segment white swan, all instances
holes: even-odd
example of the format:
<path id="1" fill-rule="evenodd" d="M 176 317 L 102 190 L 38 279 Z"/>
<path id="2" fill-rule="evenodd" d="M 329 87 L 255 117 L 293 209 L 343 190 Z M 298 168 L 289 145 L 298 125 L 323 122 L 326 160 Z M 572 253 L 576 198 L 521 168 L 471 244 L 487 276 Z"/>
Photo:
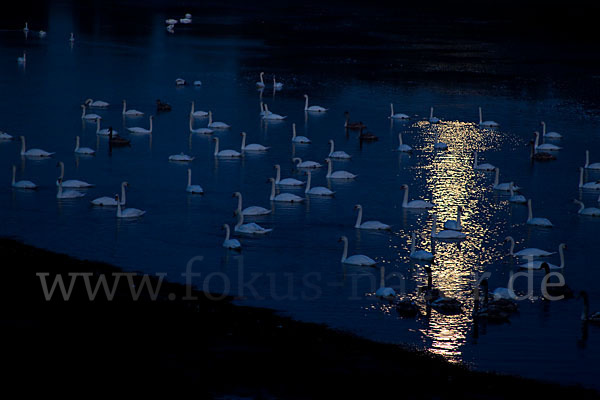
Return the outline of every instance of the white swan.
<path id="1" fill-rule="evenodd" d="M 241 192 L 235 192 L 232 197 L 237 197 L 238 201 L 236 212 L 241 212 L 245 216 L 256 216 L 267 215 L 271 213 L 272 211 L 268 209 L 258 206 L 252 206 L 242 209 L 243 200 Z"/>
<path id="2" fill-rule="evenodd" d="M 169 18 L 171 19 L 166 19 L 165 22 L 167 25 L 174 25 L 178 23 L 179 21 L 177 19 Z"/>
<path id="3" fill-rule="evenodd" d="M 46 32 L 42 30 L 41 29 L 38 33 L 41 38 L 46 37 L 47 33 L 48 32 Z"/>
<path id="4" fill-rule="evenodd" d="M 186 191 L 187 192 L 193 194 L 202 194 L 204 193 L 203 188 L 199 185 L 192 185 L 191 183 L 192 175 L 192 171 L 189 167 L 187 171 L 188 177 Z"/>
<path id="5" fill-rule="evenodd" d="M 251 235 L 260 234 L 265 234 L 272 231 L 272 229 L 266 229 L 255 223 L 250 223 L 244 224 L 244 218 L 243 214 L 236 211 L 235 214 L 237 215 L 238 219 L 237 223 L 234 228 L 235 232 L 246 234 L 253 234 Z"/>
<path id="6" fill-rule="evenodd" d="M 14 139 L 13 136 L 5 132 L 0 131 L 0 140 L 12 140 Z"/>
<path id="7" fill-rule="evenodd" d="M 193 117 L 190 117 L 189 120 L 189 128 L 191 133 L 204 134 L 209 135 L 215 132 L 213 130 L 209 128 L 198 128 L 194 129 L 193 126 Z"/>
<path id="8" fill-rule="evenodd" d="M 330 197 L 334 196 L 335 192 L 325 187 L 321 186 L 319 186 L 311 188 L 311 175 L 312 175 L 310 171 L 307 171 L 308 179 L 307 177 L 307 182 L 305 190 L 305 194 L 310 195 L 323 196 Z"/>
<path id="9" fill-rule="evenodd" d="M 208 113 L 209 119 L 208 124 L 208 128 L 217 129 L 229 129 L 230 127 L 231 126 L 223 122 L 213 122 L 212 117 L 212 111 L 209 111 Z"/>
<path id="10" fill-rule="evenodd" d="M 275 76 L 273 78 L 273 85 L 274 89 L 279 90 L 281 90 L 283 87 L 283 83 L 279 82 L 276 81 Z"/>
<path id="11" fill-rule="evenodd" d="M 341 236 L 338 241 L 344 243 L 344 247 L 342 256 L 341 261 L 342 263 L 347 264 L 359 266 L 375 266 L 376 262 L 368 256 L 364 255 L 353 255 L 349 257 L 347 256 L 348 250 L 348 240 L 346 236 Z"/>
<path id="12" fill-rule="evenodd" d="M 247 134 L 245 132 L 241 132 L 242 140 L 241 149 L 242 151 L 255 152 L 263 152 L 267 151 L 270 147 L 266 147 L 260 144 L 250 144 L 246 145 L 246 138 Z"/>
<path id="13" fill-rule="evenodd" d="M 14 164 L 12 167 L 12 186 L 13 188 L 22 189 L 27 189 L 32 190 L 37 189 L 38 186 L 34 183 L 30 181 L 26 180 L 24 180 L 16 181 L 16 172 L 17 168 Z"/>
<path id="14" fill-rule="evenodd" d="M 64 181 L 64 163 L 60 160 L 57 165 L 58 166 L 60 167 L 60 178 L 59 178 L 62 183 L 62 186 L 66 188 L 88 188 L 93 187 L 96 185 L 88 183 L 84 181 L 76 180 L 70 180 Z M 59 184 L 58 179 L 56 183 L 58 187 Z"/>
<path id="15" fill-rule="evenodd" d="M 26 21 L 25 26 L 23 29 L 24 32 L 28 32 L 29 30 L 28 25 L 28 21 L 27 23 Z"/>
<path id="16" fill-rule="evenodd" d="M 514 193 L 514 183 L 510 182 L 509 186 L 510 194 L 509 202 L 514 203 L 521 204 L 523 204 L 527 203 L 527 199 L 523 195 L 517 194 Z"/>
<path id="17" fill-rule="evenodd" d="M 600 190 L 600 182 L 596 181 L 595 181 L 590 182 L 584 183 L 583 177 L 584 179 L 584 168 L 580 166 L 580 171 L 579 188 L 583 189 L 592 190 Z"/>
<path id="18" fill-rule="evenodd" d="M 398 133 L 399 145 L 396 151 L 403 152 L 412 152 L 413 150 L 411 146 L 404 144 L 403 145 L 402 133 L 400 132 Z"/>
<path id="19" fill-rule="evenodd" d="M 186 79 L 181 78 L 177 78 L 175 81 L 176 86 L 184 86 L 188 83 L 184 80 Z"/>
<path id="20" fill-rule="evenodd" d="M 273 201 L 280 202 L 299 203 L 304 201 L 304 199 L 296 195 L 289 193 L 282 193 L 275 195 L 275 178 L 269 178 L 268 182 L 271 182 L 271 189 L 270 200 Z"/>
<path id="21" fill-rule="evenodd" d="M 222 246 L 228 249 L 235 250 L 241 250 L 241 243 L 236 239 L 230 239 L 230 228 L 228 224 L 224 224 L 222 228 L 226 231 L 226 234 L 225 239 L 222 244 Z"/>
<path id="22" fill-rule="evenodd" d="M 514 191 L 518 191 L 522 188 L 513 185 L 515 184 L 511 182 L 507 183 L 499 183 L 499 168 L 495 168 L 495 178 L 494 182 L 493 187 L 494 190 L 503 191 L 510 191 L 511 189 Z"/>
<path id="23" fill-rule="evenodd" d="M 223 150 L 219 151 L 219 138 L 217 137 L 212 138 L 215 142 L 215 148 L 214 155 L 215 157 L 226 158 L 239 158 L 242 156 L 241 153 L 237 152 L 238 151 L 227 149 L 229 150 Z"/>
<path id="24" fill-rule="evenodd" d="M 383 223 L 379 221 L 370 221 L 362 222 L 363 207 L 359 204 L 358 204 L 354 206 L 354 210 L 358 210 L 358 215 L 354 227 L 358 229 L 375 230 L 391 230 L 391 226 Z"/>
<path id="25" fill-rule="evenodd" d="M 479 125 L 480 127 L 489 128 L 494 128 L 499 126 L 499 124 L 497 122 L 489 120 L 490 121 L 483 121 L 482 118 L 482 109 L 483 108 L 479 107 Z"/>
<path id="26" fill-rule="evenodd" d="M 562 138 L 562 135 L 560 133 L 556 132 L 546 132 L 546 123 L 543 121 L 541 121 L 541 126 L 542 124 L 543 130 L 542 135 L 547 138 L 554 139 L 558 139 Z"/>
<path id="27" fill-rule="evenodd" d="M 574 199 L 574 203 L 578 204 L 580 207 L 578 211 L 578 214 L 583 215 L 598 217 L 600 216 L 600 209 L 595 207 L 591 207 L 585 208 L 584 203 L 578 200 Z"/>
<path id="28" fill-rule="evenodd" d="M 72 44 L 75 40 L 74 35 L 72 31 L 70 34 L 69 42 L 70 41 Z"/>
<path id="29" fill-rule="evenodd" d="M 391 111 L 391 113 L 389 117 L 387 118 L 392 119 L 407 119 L 411 118 L 407 115 L 402 113 L 394 113 L 394 108 L 393 103 L 390 103 Z"/>
<path id="30" fill-rule="evenodd" d="M 117 201 L 115 197 L 104 196 L 93 200 L 91 203 L 94 206 L 104 206 L 117 207 Z M 126 205 L 126 187 L 128 186 L 128 182 L 121 182 L 121 192 L 120 201 L 121 205 Z"/>
<path id="31" fill-rule="evenodd" d="M 314 169 L 321 168 L 322 164 L 319 163 L 314 161 L 304 161 L 300 158 L 299 157 L 295 157 L 291 160 L 296 164 L 296 168 L 303 169 Z"/>
<path id="32" fill-rule="evenodd" d="M 303 136 L 297 136 L 296 133 L 296 125 L 294 122 L 292 125 L 292 142 L 295 143 L 305 144 L 309 144 L 312 142 L 307 137 Z"/>
<path id="33" fill-rule="evenodd" d="M 396 295 L 396 293 L 393 288 L 389 287 L 385 287 L 385 269 L 382 265 L 382 267 L 380 267 L 380 286 L 375 293 L 375 296 L 384 299 L 388 300 L 392 300 Z"/>
<path id="34" fill-rule="evenodd" d="M 196 158 L 195 157 L 187 155 L 182 152 L 180 154 L 176 155 L 170 155 L 168 158 L 169 161 L 176 162 L 190 162 L 194 160 Z"/>
<path id="35" fill-rule="evenodd" d="M 148 129 L 141 127 L 135 127 L 127 128 L 131 133 L 140 134 L 152 134 L 153 130 L 153 118 L 152 114 L 149 118 L 149 129 Z"/>
<path id="36" fill-rule="evenodd" d="M 26 62 L 26 53 L 24 52 L 22 57 L 17 57 L 17 62 L 20 64 L 25 64 Z"/>
<path id="37" fill-rule="evenodd" d="M 552 144 L 546 144 L 546 143 L 539 145 L 539 136 L 540 136 L 539 132 L 536 131 L 534 132 L 536 137 L 534 147 L 536 151 L 536 152 L 540 150 L 549 151 L 557 151 L 562 149 L 563 148 Z"/>
<path id="38" fill-rule="evenodd" d="M 79 198 L 85 196 L 85 194 L 78 192 L 74 190 L 65 190 L 63 191 L 62 179 L 60 177 L 57 182 L 58 182 L 58 191 L 56 197 L 58 199 L 68 199 Z"/>
<path id="39" fill-rule="evenodd" d="M 452 230 L 443 230 L 436 233 L 437 227 L 437 214 L 434 214 L 433 217 L 431 233 L 431 237 L 435 239 L 448 240 L 457 239 L 461 240 L 466 238 L 466 234 L 458 231 Z"/>
<path id="40" fill-rule="evenodd" d="M 563 269 L 565 265 L 564 259 L 564 255 L 563 251 L 566 247 L 566 243 L 561 243 L 558 248 L 560 259 L 560 264 L 559 266 L 540 260 L 530 260 L 526 263 L 518 266 L 522 269 L 528 269 L 537 270 L 544 269 L 544 265 L 548 265 L 549 269 L 555 270 L 558 269 Z"/>
<path id="41" fill-rule="evenodd" d="M 463 210 L 462 206 L 458 206 L 457 209 L 457 219 L 455 220 L 448 220 L 444 222 L 444 229 L 454 230 L 458 231 L 462 231 L 463 228 L 461 224 L 461 218 Z"/>
<path id="42" fill-rule="evenodd" d="M 416 244 L 416 234 L 414 231 L 411 236 L 411 240 L 410 257 L 411 258 L 423 261 L 431 261 L 434 259 L 434 255 L 430 252 L 423 250 L 415 250 Z"/>
<path id="43" fill-rule="evenodd" d="M 526 248 L 519 251 L 515 253 L 514 251 L 515 241 L 512 236 L 508 236 L 504 239 L 504 243 L 508 241 L 511 243 L 509 253 L 509 255 L 517 257 L 536 258 L 543 257 L 547 257 L 557 253 L 554 252 L 550 252 L 542 250 L 538 248 Z"/>
<path id="44" fill-rule="evenodd" d="M 327 158 L 326 161 L 328 165 L 328 171 L 326 177 L 326 178 L 331 179 L 346 180 L 350 180 L 354 179 L 358 176 L 356 175 L 344 170 L 340 170 L 333 172 L 333 161 L 329 158 Z"/>
<path id="45" fill-rule="evenodd" d="M 309 95 L 305 94 L 304 93 L 305 103 L 304 111 L 315 112 L 325 112 L 329 109 L 320 106 L 316 106 L 314 105 L 309 107 L 308 104 L 309 103 L 308 96 Z"/>
<path id="46" fill-rule="evenodd" d="M 329 158 L 334 159 L 350 159 L 351 157 L 350 155 L 343 151 L 334 151 L 335 146 L 333 138 L 329 140 L 330 148 L 330 152 L 328 156 Z"/>
<path id="47" fill-rule="evenodd" d="M 194 118 L 204 118 L 208 116 L 208 112 L 199 110 L 200 111 L 195 111 L 195 101 L 192 101 L 191 103 L 191 107 L 190 116 Z"/>
<path id="48" fill-rule="evenodd" d="M 96 114 L 86 114 L 86 107 L 85 105 L 81 105 L 82 109 L 82 114 L 81 118 L 86 121 L 90 122 L 94 122 L 97 120 L 102 119 L 102 117 L 100 115 Z"/>
<path id="49" fill-rule="evenodd" d="M 428 121 L 433 124 L 436 124 L 441 122 L 442 121 L 438 118 L 433 116 L 433 112 L 434 108 L 432 107 L 430 107 L 430 115 Z"/>
<path id="50" fill-rule="evenodd" d="M 600 163 L 594 163 L 590 164 L 589 161 L 589 150 L 586 150 L 586 159 L 584 167 L 586 169 L 600 170 Z"/>
<path id="51" fill-rule="evenodd" d="M 434 138 L 434 149 L 437 150 L 446 150 L 448 149 L 448 145 L 446 143 L 442 142 L 439 141 L 439 134 L 436 130 Z"/>
<path id="52" fill-rule="evenodd" d="M 202 81 L 198 80 L 195 80 L 193 83 L 193 84 L 195 87 L 199 87 L 202 86 Z"/>
<path id="53" fill-rule="evenodd" d="M 192 19 L 190 18 L 181 18 L 180 21 L 180 23 L 184 24 L 188 24 L 192 23 Z"/>
<path id="54" fill-rule="evenodd" d="M 473 167 L 475 170 L 486 171 L 493 171 L 497 168 L 495 166 L 489 163 L 479 164 L 478 161 L 478 153 L 476 150 L 474 153 L 474 163 Z"/>
<path id="55" fill-rule="evenodd" d="M 435 204 L 422 200 L 416 200 L 408 201 L 409 191 L 409 185 L 405 184 L 401 186 L 401 190 L 405 190 L 402 206 L 403 208 L 418 209 L 431 209 L 435 207 Z"/>
<path id="56" fill-rule="evenodd" d="M 260 101 L 260 111 L 261 109 L 260 115 L 261 117 L 266 115 L 270 113 L 271 113 L 271 111 L 265 110 L 264 102 Z"/>
<path id="57" fill-rule="evenodd" d="M 264 72 L 260 72 L 260 81 L 256 82 L 256 86 L 260 88 L 264 88 L 265 86 L 264 79 L 263 81 Z"/>
<path id="58" fill-rule="evenodd" d="M 50 157 L 54 154 L 56 153 L 52 152 L 48 152 L 40 149 L 32 149 L 26 150 L 26 141 L 24 136 L 20 136 L 21 142 L 22 142 L 20 154 L 22 156 L 32 157 L 37 158 Z"/>
<path id="59" fill-rule="evenodd" d="M 105 136 L 109 136 L 110 134 L 110 130 L 109 128 L 105 128 L 101 129 L 101 120 L 96 120 L 97 127 L 96 132 L 97 135 Z M 112 135 L 114 136 L 118 136 L 118 132 L 114 129 L 112 131 Z"/>
<path id="60" fill-rule="evenodd" d="M 85 155 L 95 155 L 95 150 L 92 149 L 87 147 L 80 147 L 80 137 L 78 136 L 76 136 L 76 145 L 74 151 L 75 153 Z"/>
<path id="61" fill-rule="evenodd" d="M 289 178 L 281 179 L 281 168 L 279 164 L 275 164 L 274 167 L 276 169 L 276 173 L 275 184 L 279 186 L 302 186 L 306 183 L 293 178 Z"/>
<path id="62" fill-rule="evenodd" d="M 93 99 L 88 99 L 83 103 L 86 105 L 91 108 L 105 108 L 109 107 L 110 104 L 107 102 L 99 100 L 94 101 Z"/>
<path id="63" fill-rule="evenodd" d="M 267 104 L 264 104 L 265 113 L 262 118 L 262 119 L 267 120 L 283 120 L 287 118 L 287 116 L 283 116 L 278 114 L 272 113 L 274 112 L 269 111 Z"/>
<path id="64" fill-rule="evenodd" d="M 133 109 L 127 110 L 126 107 L 126 100 L 123 100 L 122 103 L 123 104 L 122 115 L 130 117 L 134 117 L 143 116 L 144 114 L 143 112 Z"/>
<path id="65" fill-rule="evenodd" d="M 134 208 L 130 208 L 122 209 L 121 204 L 119 200 L 119 196 L 117 195 L 116 194 L 115 199 L 117 203 L 117 217 L 120 218 L 135 218 L 143 216 L 146 212 L 146 211 Z"/>
<path id="66" fill-rule="evenodd" d="M 546 227 L 553 227 L 553 224 L 546 218 L 533 218 L 532 209 L 532 200 L 528 198 L 527 202 L 528 208 L 528 216 L 527 223 L 528 225 L 532 225 Z"/>

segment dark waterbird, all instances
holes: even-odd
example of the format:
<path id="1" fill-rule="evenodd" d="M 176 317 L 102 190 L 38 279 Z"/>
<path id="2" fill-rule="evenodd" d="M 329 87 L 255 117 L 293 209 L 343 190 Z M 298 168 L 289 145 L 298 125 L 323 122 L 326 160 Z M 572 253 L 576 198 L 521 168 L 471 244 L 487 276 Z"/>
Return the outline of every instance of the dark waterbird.
<path id="1" fill-rule="evenodd" d="M 130 146 L 130 140 L 125 139 L 119 136 L 113 136 L 113 128 L 109 126 L 109 146 L 113 146 L 117 147 L 122 146 Z"/>
<path id="2" fill-rule="evenodd" d="M 157 111 L 160 112 L 171 111 L 172 109 L 171 105 L 163 102 L 159 99 L 156 100 L 157 107 Z"/>
<path id="3" fill-rule="evenodd" d="M 359 140 L 364 141 L 377 141 L 378 139 L 378 137 L 372 133 L 370 132 L 362 132 L 364 131 L 364 127 L 360 128 Z"/>
<path id="4" fill-rule="evenodd" d="M 350 118 L 348 110 L 344 112 L 345 118 L 345 122 L 344 127 L 348 130 L 356 130 L 366 128 L 366 125 L 361 122 L 363 121 L 355 122 L 350 122 Z"/>
<path id="5" fill-rule="evenodd" d="M 556 160 L 556 156 L 546 152 L 537 152 L 535 149 L 535 143 L 532 139 L 529 143 L 529 145 L 531 149 L 530 153 L 530 157 L 532 161 L 549 161 Z"/>

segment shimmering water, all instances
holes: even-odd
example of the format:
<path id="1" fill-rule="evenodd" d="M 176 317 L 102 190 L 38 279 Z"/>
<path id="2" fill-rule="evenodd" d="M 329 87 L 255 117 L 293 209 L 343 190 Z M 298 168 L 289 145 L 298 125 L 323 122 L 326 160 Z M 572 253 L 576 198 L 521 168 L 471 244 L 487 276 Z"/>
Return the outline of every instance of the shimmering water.
<path id="1" fill-rule="evenodd" d="M 304 320 L 322 322 L 377 340 L 413 345 L 478 368 L 598 387 L 596 366 L 600 360 L 600 328 L 581 329 L 579 299 L 556 302 L 529 300 L 520 302 L 520 313 L 511 318 L 511 324 L 475 327 L 471 316 L 473 280 L 478 273 L 491 272 L 490 287 L 506 286 L 511 271 L 517 270 L 501 240 L 511 234 L 517 241 L 516 249 L 535 246 L 555 252 L 560 242 L 567 243 L 565 277 L 573 290 L 588 290 L 593 308 L 600 309 L 599 273 L 594 263 L 600 219 L 577 216 L 573 198 L 580 198 L 589 206 L 597 206 L 598 193 L 578 191 L 578 167 L 584 163 L 584 149 L 591 149 L 592 161 L 600 159 L 597 119 L 582 111 L 583 105 L 549 91 L 516 94 L 499 84 L 496 90 L 473 83 L 414 81 L 398 84 L 337 73 L 336 68 L 298 67 L 279 58 L 276 70 L 265 61 L 274 49 L 260 41 L 246 39 L 244 35 L 211 36 L 197 32 L 204 19 L 195 16 L 193 25 L 165 32 L 163 20 L 174 15 L 144 11 L 137 17 L 135 34 L 120 34 L 116 22 L 97 16 L 84 28 L 66 6 L 51 7 L 47 21 L 30 28 L 48 30 L 46 38 L 9 28 L 0 32 L 1 93 L 0 128 L 16 137 L 26 135 L 28 147 L 57 152 L 50 160 L 21 159 L 18 141 L 0 142 L 0 165 L 6 184 L 0 186 L 0 235 L 17 237 L 31 244 L 79 257 L 113 263 L 126 269 L 167 274 L 167 279 L 184 282 L 183 273 L 190 260 L 201 275 L 193 281 L 198 287 L 239 296 L 239 303 L 273 308 Z M 464 206 L 463 224 L 469 238 L 459 243 L 435 243 L 434 284 L 465 304 L 465 312 L 450 317 L 425 308 L 418 319 L 400 319 L 392 306 L 373 297 L 379 283 L 379 269 L 346 267 L 339 263 L 342 252 L 339 236 L 349 237 L 351 254 L 367 254 L 387 269 L 388 284 L 416 297 L 416 288 L 428 281 L 423 267 L 409 260 L 410 233 L 417 232 L 417 248 L 432 250 L 430 234 L 433 213 L 402 210 L 402 184 L 410 185 L 409 199 L 422 198 L 435 203 L 439 230 L 446 219 L 454 219 L 457 205 Z M 304 204 L 283 205 L 269 202 L 270 186 L 265 181 L 274 174 L 273 164 L 282 164 L 282 176 L 306 180 L 304 173 L 293 168 L 292 156 L 324 163 L 330 138 L 335 140 L 336 148 L 352 154 L 352 161 L 334 161 L 334 168 L 359 174 L 355 182 L 326 181 L 324 168 L 313 173 L 313 185 L 328 186 L 337 193 L 334 199 L 310 197 Z M 241 160 L 215 160 L 211 137 L 188 133 L 188 115 L 193 100 L 197 110 L 212 110 L 216 120 L 229 123 L 233 128 L 218 133 L 222 149 L 240 149 L 240 131 L 248 132 L 248 142 L 272 147 L 266 154 L 249 154 Z M 273 209 L 273 214 L 252 220 L 274 231 L 261 238 L 240 237 L 244 249 L 240 255 L 223 250 L 221 224 L 235 224 L 233 191 L 243 192 L 245 206 L 258 205 Z M 131 135 L 132 147 L 109 150 L 106 139 L 95 134 L 95 124 L 81 122 L 80 104 L 87 98 L 111 102 L 109 109 L 91 111 L 101 115 L 103 128 L 111 125 L 124 134 L 127 126 L 148 126 L 147 115 L 154 115 L 154 133 L 150 136 Z M 550 218 L 555 229 L 527 227 L 527 207 L 509 204 L 508 196 L 492 191 L 493 174 L 472 171 L 473 151 L 480 151 L 480 160 L 500 167 L 500 182 L 514 181 L 534 203 L 534 215 Z M 557 162 L 532 165 L 526 145 L 542 119 L 564 136 Z M 130 221 L 118 220 L 113 209 L 91 208 L 89 200 L 118 193 L 121 181 L 129 181 L 128 206 L 148 211 L 143 218 Z M 65 162 L 67 179 L 80 179 L 96 184 L 83 199 L 57 202 L 55 184 L 58 160 Z M 353 121 L 364 121 L 380 140 L 360 145 L 355 132 L 345 133 L 343 112 L 349 110 Z M 354 230 L 356 214 L 352 206 L 359 203 L 364 207 L 364 220 L 379 220 L 393 226 L 391 234 Z M 42 187 L 36 192 L 13 190 L 9 185 L 12 164 L 18 166 L 17 179 L 31 179 Z M 274 112 L 288 116 L 284 122 L 262 122 L 258 114 L 261 98 Z M 501 122 L 499 130 L 480 129 L 477 125 L 477 106 L 484 108 L 484 118 Z M 311 103 L 330 108 L 324 115 L 305 114 L 302 94 L 309 93 Z M 193 181 L 205 189 L 204 197 L 186 194 L 187 168 L 193 169 Z M 309 145 L 291 145 L 291 123 L 314 142 Z M 412 118 L 405 122 L 389 122 L 389 102 Z M 98 150 L 94 157 L 73 154 L 77 134 L 83 145 Z M 121 99 L 147 116 L 122 119 Z M 189 165 L 168 162 L 168 156 L 184 152 L 197 158 Z M 396 152 L 399 131 L 415 151 L 409 155 Z M 202 87 L 174 87 L 177 77 L 202 81 Z M 174 111 L 156 114 L 155 99 L 170 102 Z M 444 123 L 434 126 L 425 121 L 431 105 Z M 266 71 L 267 89 L 258 92 L 255 86 L 260 70 Z M 434 151 L 435 134 L 449 146 L 449 151 Z M 282 91 L 272 91 L 272 74 L 285 84 Z M 539 295 L 542 274 L 533 274 L 534 294 Z M 27 65 L 17 65 L 16 58 L 27 51 Z M 525 279 L 516 282 L 517 293 L 528 288 Z M 66 39 L 73 30 L 77 41 L 71 46 Z M 588 173 L 585 180 L 600 180 L 599 174 Z M 195 127 L 206 126 L 206 120 L 196 120 Z M 285 189 L 304 197 L 303 190 Z"/>

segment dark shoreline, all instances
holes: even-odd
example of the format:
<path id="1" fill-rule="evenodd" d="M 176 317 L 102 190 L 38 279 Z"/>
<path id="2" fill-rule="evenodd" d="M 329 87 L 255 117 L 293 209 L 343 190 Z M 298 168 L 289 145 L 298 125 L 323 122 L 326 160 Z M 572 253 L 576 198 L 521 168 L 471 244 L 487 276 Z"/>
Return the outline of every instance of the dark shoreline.
<path id="1" fill-rule="evenodd" d="M 83 285 L 76 285 L 70 300 L 45 301 L 36 272 L 50 272 L 49 283 L 57 273 L 66 276 L 70 272 L 91 272 L 96 276 L 123 271 L 107 264 L 80 260 L 25 245 L 13 239 L 0 238 L 0 253 L 15 264 L 4 263 L 1 291 L 4 307 L 0 324 L 6 349 L 2 358 L 9 374 L 5 377 L 7 384 L 42 391 L 61 391 L 57 384 L 68 384 L 71 389 L 94 387 L 94 391 L 135 390 L 139 394 L 147 392 L 191 390 L 198 396 L 205 398 L 233 395 L 257 398 L 334 398 L 396 394 L 404 398 L 504 398 L 534 390 L 541 396 L 577 398 L 600 398 L 600 393 L 577 386 L 565 386 L 514 377 L 471 371 L 464 366 L 451 364 L 428 353 L 370 341 L 320 325 L 300 322 L 276 315 L 274 311 L 233 305 L 230 298 L 218 301 L 209 300 L 200 292 L 193 292 L 199 297 L 196 301 L 169 300 L 165 293 L 175 293 L 178 300 L 186 294 L 186 286 L 163 281 L 157 301 L 151 301 L 146 290 L 137 302 L 132 301 L 129 286 L 120 282 L 113 301 L 108 302 L 102 292 L 94 302 L 89 301 Z"/>

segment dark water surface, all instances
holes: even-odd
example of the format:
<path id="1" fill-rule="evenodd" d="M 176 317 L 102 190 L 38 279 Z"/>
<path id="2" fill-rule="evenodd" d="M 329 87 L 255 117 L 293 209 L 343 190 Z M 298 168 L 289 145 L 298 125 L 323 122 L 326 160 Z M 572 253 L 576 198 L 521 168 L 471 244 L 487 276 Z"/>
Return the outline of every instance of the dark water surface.
<path id="1" fill-rule="evenodd" d="M 475 327 L 471 316 L 474 275 L 490 271 L 490 287 L 505 286 L 511 271 L 518 271 L 501 240 L 510 234 L 518 241 L 516 248 L 537 247 L 556 252 L 559 243 L 567 243 L 564 273 L 570 288 L 588 290 L 593 310 L 600 309 L 597 260 L 599 218 L 579 217 L 573 198 L 597 207 L 598 192 L 579 191 L 577 184 L 586 149 L 590 149 L 592 162 L 600 160 L 596 64 L 588 62 L 584 51 L 562 59 L 548 42 L 537 46 L 444 35 L 444 27 L 390 36 L 390 20 L 377 31 L 356 35 L 356 20 L 321 16 L 316 11 L 306 20 L 264 17 L 255 9 L 247 14 L 220 14 L 217 8 L 205 10 L 192 4 L 187 8 L 136 7 L 136 2 L 118 6 L 77 7 L 58 2 L 18 18 L 29 18 L 31 30 L 26 38 L 19 19 L 4 20 L 0 34 L 0 129 L 15 136 L 26 135 L 28 147 L 57 152 L 50 160 L 21 159 L 19 141 L 0 141 L 0 165 L 6 184 L 0 187 L 0 235 L 13 236 L 31 244 L 78 257 L 105 261 L 132 270 L 167 274 L 168 279 L 179 282 L 188 262 L 202 275 L 193 282 L 199 287 L 239 295 L 241 304 L 271 307 L 300 319 L 325 323 L 377 340 L 414 345 L 477 368 L 600 388 L 596 378 L 600 356 L 600 328 L 581 329 L 581 301 L 524 300 L 510 324 Z M 410 234 L 417 231 L 419 248 L 431 250 L 430 232 L 433 212 L 407 212 L 401 208 L 403 183 L 410 185 L 410 199 L 421 198 L 435 202 L 439 230 L 446 219 L 454 219 L 457 205 L 464 206 L 465 242 L 435 244 L 434 283 L 467 306 L 462 315 L 448 316 L 423 308 L 424 315 L 416 319 L 399 319 L 393 307 L 373 297 L 379 283 L 379 270 L 341 266 L 339 235 L 349 236 L 351 254 L 367 254 L 403 280 L 390 279 L 388 285 L 403 286 L 411 296 L 427 280 L 423 267 L 409 261 Z M 307 178 L 290 163 L 293 156 L 324 163 L 330 138 L 336 140 L 336 149 L 351 153 L 352 161 L 336 161 L 333 166 L 359 174 L 355 182 L 327 182 L 324 169 L 313 173 L 313 185 L 328 186 L 337 193 L 334 199 L 311 198 L 306 203 L 289 205 L 269 203 L 268 177 L 274 176 L 273 164 L 282 164 L 282 177 Z M 228 122 L 233 128 L 218 133 L 222 149 L 240 149 L 240 131 L 247 132 L 249 142 L 272 147 L 266 154 L 249 154 L 241 160 L 214 160 L 211 137 L 188 133 L 188 116 L 191 100 L 198 110 L 213 110 L 215 120 Z M 243 192 L 245 204 L 272 208 L 272 214 L 254 220 L 274 231 L 261 238 L 240 238 L 244 250 L 239 255 L 223 250 L 221 224 L 235 225 L 233 191 Z M 109 151 L 106 139 L 95 134 L 95 124 L 82 123 L 80 105 L 87 98 L 111 102 L 109 109 L 90 111 L 101 115 L 103 128 L 111 125 L 124 134 L 126 126 L 148 126 L 147 115 L 155 114 L 153 135 L 131 135 L 132 147 Z M 526 226 L 527 207 L 509 204 L 507 196 L 492 191 L 493 174 L 472 171 L 473 151 L 480 151 L 480 160 L 501 168 L 501 182 L 515 181 L 534 202 L 534 216 L 547 217 L 555 224 L 554 230 Z M 564 136 L 557 162 L 531 165 L 527 144 L 542 119 Z M 129 181 L 128 206 L 148 211 L 142 219 L 117 221 L 114 210 L 91 208 L 89 200 L 118 193 L 121 181 Z M 80 179 L 96 184 L 83 199 L 56 201 L 57 160 L 65 162 L 67 179 Z M 169 155 L 182 152 L 196 156 L 191 165 L 194 182 L 204 187 L 204 197 L 185 193 L 187 166 L 167 161 Z M 345 134 L 343 111 L 350 110 L 352 119 L 364 121 L 380 141 L 360 144 L 355 133 Z M 379 220 L 393 226 L 391 234 L 354 230 L 356 203 L 364 207 L 364 220 Z M 17 179 L 30 179 L 42 187 L 36 193 L 13 190 L 9 184 L 12 164 L 17 166 Z M 260 98 L 275 112 L 289 117 L 284 121 L 264 123 L 258 115 Z M 193 23 L 169 33 L 164 28 L 165 18 L 181 18 L 185 12 L 193 13 Z M 323 115 L 304 114 L 303 93 L 314 103 L 331 109 Z M 477 106 L 484 108 L 484 118 L 502 123 L 497 131 L 478 128 Z M 296 122 L 299 134 L 312 138 L 312 145 L 291 145 L 291 123 Z M 73 154 L 77 134 L 83 145 L 98 150 L 95 158 Z M 147 116 L 122 120 L 121 99 Z M 389 122 L 389 103 L 413 118 L 406 122 Z M 410 156 L 396 152 L 398 132 L 415 150 Z M 177 77 L 202 81 L 202 87 L 174 87 Z M 173 111 L 156 115 L 156 98 L 172 103 Z M 430 105 L 445 123 L 433 126 L 426 122 Z M 260 71 L 266 71 L 267 88 L 261 93 L 254 87 Z M 433 150 L 435 133 L 450 147 L 446 153 Z M 534 295 L 539 296 L 542 273 L 533 274 Z M 285 84 L 282 91 L 272 91 L 272 74 Z M 526 279 L 516 282 L 517 293 L 526 292 Z M 345 25 L 358 40 L 343 40 Z M 600 173 L 588 172 L 585 180 L 600 180 Z M 26 50 L 26 66 L 15 61 Z M 77 39 L 72 46 L 67 42 L 71 30 Z M 49 32 L 44 39 L 36 35 L 39 28 Z M 465 22 L 476 32 L 476 20 Z M 206 120 L 197 120 L 195 127 L 206 126 Z"/>

